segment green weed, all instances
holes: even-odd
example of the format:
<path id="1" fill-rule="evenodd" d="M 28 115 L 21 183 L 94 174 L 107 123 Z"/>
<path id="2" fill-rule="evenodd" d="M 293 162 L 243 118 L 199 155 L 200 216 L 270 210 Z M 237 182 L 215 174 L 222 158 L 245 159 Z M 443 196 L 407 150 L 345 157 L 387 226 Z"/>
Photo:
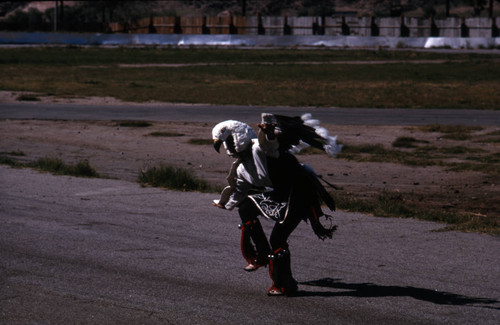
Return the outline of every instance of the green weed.
<path id="1" fill-rule="evenodd" d="M 493 131 L 486 134 L 486 136 L 500 136 L 500 130 L 496 131 Z"/>
<path id="2" fill-rule="evenodd" d="M 497 131 L 492 131 L 485 134 L 477 139 L 476 138 L 476 142 L 481 143 L 500 143 L 500 130 L 495 130 Z"/>
<path id="3" fill-rule="evenodd" d="M 487 137 L 485 138 L 484 138 L 477 140 L 477 142 L 482 143 L 500 143 L 500 137 Z"/>
<path id="4" fill-rule="evenodd" d="M 181 133 L 171 132 L 153 132 L 148 134 L 147 135 L 147 136 L 160 137 L 181 137 L 185 135 Z"/>
<path id="5" fill-rule="evenodd" d="M 23 95 L 19 95 L 17 98 L 16 96 L 16 100 L 21 101 L 40 101 L 40 100 L 37 96 L 33 95 L 30 95 L 24 94 Z"/>
<path id="6" fill-rule="evenodd" d="M 342 107 L 453 108 L 500 109 L 500 63 L 488 55 L 441 54 L 454 62 L 443 64 L 405 64 L 407 60 L 430 59 L 442 59 L 439 55 L 394 51 L 345 51 L 311 50 L 307 51 L 274 49 L 264 50 L 209 49 L 127 48 L 113 49 L 85 48 L 28 48 L 21 51 L 13 49 L 0 49 L 0 74 L 10 76 L 0 84 L 0 90 L 26 91 L 57 96 L 108 96 L 127 101 L 139 102 L 150 101 L 225 104 Z M 339 60 L 389 60 L 402 60 L 402 63 L 378 64 L 332 64 Z M 143 63 L 202 63 L 216 63 L 217 65 L 178 66 L 132 66 Z M 128 67 L 118 66 L 127 63 L 132 65 Z M 470 57 L 479 58 L 471 62 Z"/>
<path id="7" fill-rule="evenodd" d="M 423 132 L 428 132 L 451 133 L 469 133 L 475 131 L 479 131 L 483 129 L 482 127 L 478 126 L 474 126 L 454 125 L 432 124 L 428 125 L 418 127 L 419 130 Z"/>
<path id="8" fill-rule="evenodd" d="M 19 168 L 23 167 L 23 164 L 16 160 L 12 158 L 1 155 L 0 158 L 0 164 L 10 166 L 14 168 Z"/>
<path id="9" fill-rule="evenodd" d="M 342 210 L 365 213 L 369 213 L 379 217 L 413 218 L 448 224 L 443 230 L 471 231 L 492 234 L 496 235 L 500 234 L 500 221 L 498 217 L 491 217 L 468 213 L 461 213 L 447 212 L 440 209 L 412 203 L 412 202 L 425 200 L 426 199 L 412 193 L 390 192 L 385 191 L 373 198 L 358 199 L 346 193 L 338 192 L 332 193 L 338 208 Z"/>
<path id="10" fill-rule="evenodd" d="M 450 125 L 434 124 L 418 127 L 419 130 L 423 132 L 431 132 L 444 133 L 443 138 L 447 139 L 456 140 L 461 140 L 459 141 L 467 140 L 471 138 L 471 133 L 473 132 L 482 130 L 483 128 L 479 126 Z"/>
<path id="11" fill-rule="evenodd" d="M 15 150 L 17 151 L 4 152 L 0 152 L 0 155 L 18 156 L 25 156 L 25 153 L 19 150 Z"/>
<path id="12" fill-rule="evenodd" d="M 379 162 L 396 163 L 416 166 L 429 165 L 433 163 L 427 160 L 428 156 L 422 156 L 398 150 L 388 149 L 380 144 L 371 144 L 355 145 L 345 144 L 340 154 L 338 154 L 338 158 L 362 162 Z"/>
<path id="13" fill-rule="evenodd" d="M 20 162 L 14 159 L 0 155 L 0 164 L 8 165 L 15 168 L 32 168 L 40 171 L 49 172 L 56 175 L 65 175 L 79 177 L 97 178 L 101 177 L 95 169 L 91 166 L 87 160 L 83 160 L 73 165 L 64 163 L 61 159 L 57 158 L 46 157 L 40 158 L 32 162 Z"/>
<path id="14" fill-rule="evenodd" d="M 26 164 L 28 165 L 26 166 L 43 171 L 49 172 L 58 175 L 66 175 L 80 177 L 100 177 L 96 170 L 91 166 L 87 160 L 81 161 L 74 165 L 66 164 L 60 158 L 56 158 L 44 157 L 46 158 L 41 158 L 34 162 Z"/>
<path id="15" fill-rule="evenodd" d="M 418 143 L 428 143 L 428 141 L 422 140 L 418 140 L 412 137 L 398 137 L 392 144 L 393 147 L 410 148 L 416 148 Z"/>
<path id="16" fill-rule="evenodd" d="M 72 46 L 60 47 L 41 47 L 28 48 L 9 48 L 1 49 L 0 64 L 23 64 L 44 65 L 48 64 L 62 66 L 116 64 L 165 63 L 237 63 L 266 62 L 271 63 L 316 61 L 317 62 L 371 60 L 403 60 L 407 61 L 430 60 L 456 60 L 465 61 L 497 59 L 495 55 L 468 53 L 440 53 L 405 51 L 338 50 L 322 49 L 307 50 L 279 49 L 272 48 L 256 50 L 244 49 L 197 48 L 139 47 L 130 47 L 108 48 Z"/>
<path id="17" fill-rule="evenodd" d="M 197 178 L 191 171 L 183 168 L 164 165 L 162 164 L 158 166 L 145 169 L 140 171 L 138 179 L 139 183 L 156 187 L 162 187 L 175 190 L 187 191 L 214 192 L 218 190 L 205 181 Z"/>
<path id="18" fill-rule="evenodd" d="M 446 168 L 451 171 L 464 171 L 468 170 L 477 171 L 493 175 L 500 175 L 500 162 L 498 158 L 498 154 L 488 155 L 482 155 L 485 151 L 479 148 L 470 148 L 463 146 L 444 147 L 428 146 L 417 147 L 412 151 L 403 151 L 386 148 L 379 144 L 371 145 L 373 144 L 355 145 L 345 144 L 342 151 L 338 156 L 338 158 L 361 162 L 395 163 L 412 166 L 441 166 Z M 455 162 L 451 163 L 446 161 L 446 159 L 459 157 L 465 154 L 477 154 L 464 158 L 472 162 Z"/>
<path id="19" fill-rule="evenodd" d="M 485 150 L 478 148 L 471 148 L 463 146 L 453 146 L 451 147 L 444 147 L 436 148 L 436 152 L 452 155 L 457 155 L 469 153 L 480 153 L 485 152 Z"/>
<path id="20" fill-rule="evenodd" d="M 213 144 L 213 140 L 209 139 L 196 138 L 192 138 L 188 140 L 189 145 L 190 144 L 199 145 L 211 145 Z"/>
<path id="21" fill-rule="evenodd" d="M 125 121 L 117 122 L 116 125 L 122 127 L 147 127 L 152 126 L 152 123 L 144 121 L 137 121 L 131 120 L 133 121 Z"/>

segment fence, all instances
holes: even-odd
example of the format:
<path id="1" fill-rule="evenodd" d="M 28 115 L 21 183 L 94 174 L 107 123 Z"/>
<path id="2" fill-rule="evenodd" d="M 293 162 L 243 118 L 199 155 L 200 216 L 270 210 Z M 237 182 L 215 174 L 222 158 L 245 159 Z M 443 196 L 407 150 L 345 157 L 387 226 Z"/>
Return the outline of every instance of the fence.
<path id="1" fill-rule="evenodd" d="M 153 17 L 140 20 L 133 24 L 109 23 L 106 32 L 119 33 L 196 34 L 235 34 L 280 36 L 287 35 L 303 36 L 308 35 L 357 36 L 406 37 L 500 37 L 500 18 L 464 18 L 428 19 L 404 17 L 392 18 L 338 16 L 332 17 L 298 17 L 276 16 L 250 16 L 246 17 L 232 16 L 185 16 L 181 17 Z"/>

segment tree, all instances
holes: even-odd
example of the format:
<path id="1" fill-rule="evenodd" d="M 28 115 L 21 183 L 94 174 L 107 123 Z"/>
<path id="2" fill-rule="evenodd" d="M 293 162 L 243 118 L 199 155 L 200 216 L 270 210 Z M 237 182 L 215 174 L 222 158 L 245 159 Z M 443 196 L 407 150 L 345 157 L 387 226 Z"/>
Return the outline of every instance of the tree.
<path id="1" fill-rule="evenodd" d="M 157 1 L 125 1 L 109 0 L 107 1 L 80 1 L 80 6 L 88 8 L 90 12 L 92 12 L 96 15 L 101 15 L 103 23 L 108 22 L 120 22 L 124 23 L 129 22 L 133 22 L 141 18 L 148 17 L 157 5 Z"/>
<path id="2" fill-rule="evenodd" d="M 486 0 L 474 0 L 473 3 L 473 8 L 474 16 L 480 16 L 482 10 L 483 12 L 484 8 L 485 10 Z"/>

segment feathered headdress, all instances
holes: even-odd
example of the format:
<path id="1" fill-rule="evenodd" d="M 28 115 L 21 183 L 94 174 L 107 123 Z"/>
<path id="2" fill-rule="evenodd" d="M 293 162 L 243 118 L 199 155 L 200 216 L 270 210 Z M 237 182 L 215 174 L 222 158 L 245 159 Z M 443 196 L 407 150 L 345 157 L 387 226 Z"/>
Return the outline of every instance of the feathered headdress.
<path id="1" fill-rule="evenodd" d="M 234 150 L 238 153 L 242 152 L 252 145 L 252 139 L 256 138 L 257 136 L 251 127 L 245 123 L 233 120 L 228 120 L 221 122 L 214 127 L 212 131 L 212 135 L 214 142 L 214 147 L 218 152 L 223 142 L 228 154 L 231 154 L 228 141 L 232 140 L 234 144 Z"/>
<path id="2" fill-rule="evenodd" d="M 342 145 L 336 144 L 337 136 L 330 136 L 328 130 L 320 126 L 319 120 L 315 119 L 308 113 L 301 116 L 292 117 L 274 114 L 262 113 L 262 123 L 275 124 L 277 128 L 275 132 L 280 144 L 280 150 L 290 150 L 293 152 L 298 152 L 306 147 L 311 146 L 325 151 L 330 156 L 334 156 L 341 151 Z"/>

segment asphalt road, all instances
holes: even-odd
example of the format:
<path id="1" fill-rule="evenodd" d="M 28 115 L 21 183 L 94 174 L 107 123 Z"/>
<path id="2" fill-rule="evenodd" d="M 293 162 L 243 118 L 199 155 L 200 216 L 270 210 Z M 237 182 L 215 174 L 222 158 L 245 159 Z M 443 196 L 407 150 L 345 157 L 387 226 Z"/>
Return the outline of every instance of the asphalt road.
<path id="1" fill-rule="evenodd" d="M 329 123 L 341 125 L 425 125 L 435 123 L 461 125 L 500 125 L 500 111 L 466 110 L 432 109 L 382 109 L 360 108 L 281 107 L 218 105 L 149 104 L 97 105 L 29 103 L 0 103 L 0 118 L 17 119 L 48 119 L 71 120 L 154 120 L 185 121 L 192 122 L 196 121 L 216 123 L 226 119 L 235 119 L 252 124 L 257 123 L 262 112 L 290 115 L 300 115 L 307 112 L 312 113 L 314 118 L 320 119 L 324 123 Z"/>
<path id="2" fill-rule="evenodd" d="M 300 283 L 298 297 L 267 297 L 265 292 L 270 283 L 266 268 L 250 274 L 243 271 L 244 262 L 239 252 L 238 212 L 221 210 L 210 206 L 214 194 L 186 193 L 141 187 L 137 184 L 118 180 L 74 178 L 0 166 L 0 324 L 500 324 L 500 237 L 453 232 L 436 232 L 442 225 L 414 220 L 378 218 L 350 213 L 335 212 L 335 223 L 340 226 L 333 239 L 324 241 L 316 239 L 308 224 L 302 223 L 290 238 L 294 276 Z M 265 231 L 269 231 L 271 223 L 264 221 Z"/>

